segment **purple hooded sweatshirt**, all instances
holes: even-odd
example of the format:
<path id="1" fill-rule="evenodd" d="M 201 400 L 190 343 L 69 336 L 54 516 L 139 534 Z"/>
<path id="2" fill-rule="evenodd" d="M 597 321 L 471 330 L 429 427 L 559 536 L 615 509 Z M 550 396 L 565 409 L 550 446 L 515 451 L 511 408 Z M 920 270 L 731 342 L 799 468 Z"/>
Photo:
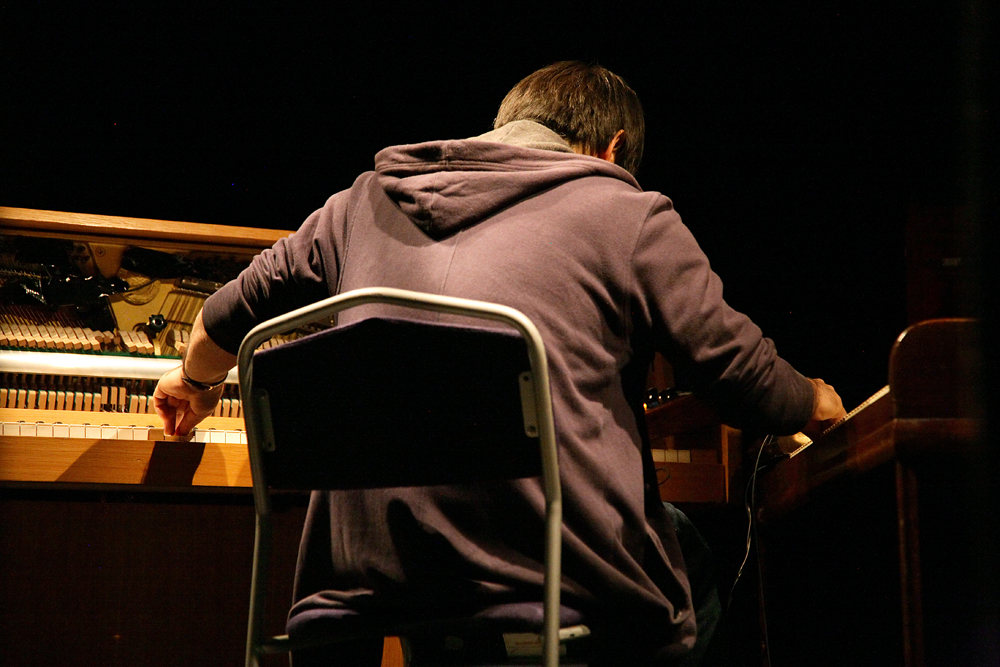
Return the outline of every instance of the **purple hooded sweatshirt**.
<path id="1" fill-rule="evenodd" d="M 520 121 L 478 138 L 389 147 L 376 155 L 375 171 L 362 174 L 351 188 L 333 196 L 292 235 L 258 256 L 247 270 L 206 302 L 202 318 L 214 342 L 234 353 L 244 335 L 255 323 L 330 295 L 367 286 L 396 287 L 502 303 L 523 311 L 538 327 L 547 345 L 563 487 L 563 603 L 597 617 L 631 623 L 665 655 L 681 653 L 693 644 L 695 631 L 690 591 L 676 536 L 650 477 L 634 406 L 656 349 L 733 424 L 786 433 L 801 429 L 810 417 L 814 397 L 810 382 L 777 356 L 773 345 L 750 320 L 724 303 L 721 282 L 666 196 L 642 191 L 630 173 L 601 159 L 573 154 L 559 136 L 530 121 Z M 540 598 L 544 503 L 539 480 L 527 478 L 476 493 L 464 488 L 394 489 L 314 494 L 303 538 L 292 616 L 338 606 L 403 608 L 413 600 L 437 599 L 442 610 Z"/>

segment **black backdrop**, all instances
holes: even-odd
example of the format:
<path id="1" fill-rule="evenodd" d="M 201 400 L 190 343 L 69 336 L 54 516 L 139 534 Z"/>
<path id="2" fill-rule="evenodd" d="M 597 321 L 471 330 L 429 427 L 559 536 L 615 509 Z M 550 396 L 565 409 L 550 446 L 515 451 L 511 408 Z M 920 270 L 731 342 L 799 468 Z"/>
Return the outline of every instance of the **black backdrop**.
<path id="1" fill-rule="evenodd" d="M 904 232 L 912 210 L 966 206 L 974 200 L 976 125 L 966 112 L 984 73 L 976 41 L 989 36 L 979 3 L 937 3 L 903 9 L 876 2 L 745 3 L 712 1 L 701 3 L 629 2 L 527 4 L 364 2 L 305 9 L 289 3 L 135 3 L 7 2 L 0 5 L 0 205 L 237 225 L 293 229 L 331 194 L 349 185 L 383 145 L 478 134 L 489 129 L 499 100 L 518 79 L 536 68 L 558 59 L 595 60 L 626 77 L 644 101 L 649 127 L 640 184 L 670 196 L 724 280 L 728 301 L 751 315 L 799 370 L 835 384 L 851 408 L 884 384 L 889 348 L 907 322 Z"/>

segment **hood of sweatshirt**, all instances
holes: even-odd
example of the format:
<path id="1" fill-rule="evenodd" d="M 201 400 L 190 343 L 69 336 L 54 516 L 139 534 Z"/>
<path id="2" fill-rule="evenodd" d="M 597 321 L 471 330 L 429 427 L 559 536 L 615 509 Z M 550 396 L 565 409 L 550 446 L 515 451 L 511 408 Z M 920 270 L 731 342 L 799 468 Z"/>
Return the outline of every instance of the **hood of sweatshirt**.
<path id="1" fill-rule="evenodd" d="M 433 239 L 442 239 L 473 225 L 508 206 L 542 191 L 582 177 L 600 176 L 618 179 L 639 189 L 639 185 L 627 171 L 607 161 L 574 153 L 567 142 L 554 132 L 534 121 L 516 121 L 472 139 L 436 141 L 389 147 L 379 152 L 374 161 L 379 185 L 417 227 Z"/>

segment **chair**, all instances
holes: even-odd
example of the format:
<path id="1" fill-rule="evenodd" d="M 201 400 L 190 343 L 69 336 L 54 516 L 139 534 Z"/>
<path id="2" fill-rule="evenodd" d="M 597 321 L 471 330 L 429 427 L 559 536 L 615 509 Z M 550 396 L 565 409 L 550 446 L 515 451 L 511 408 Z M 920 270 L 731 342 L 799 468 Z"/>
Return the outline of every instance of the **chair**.
<path id="1" fill-rule="evenodd" d="M 295 636 L 265 637 L 261 627 L 271 544 L 271 490 L 292 489 L 320 490 L 445 484 L 541 475 L 546 499 L 544 592 L 542 630 L 543 661 L 548 667 L 558 665 L 559 637 L 586 635 L 586 627 L 560 630 L 560 601 L 561 497 L 545 349 L 538 331 L 529 319 L 512 307 L 388 288 L 366 288 L 338 295 L 264 322 L 246 335 L 238 354 L 239 382 L 246 420 L 256 514 L 256 530 L 246 660 L 248 667 L 256 665 L 261 654 L 297 649 Z M 367 318 L 254 354 L 258 347 L 273 336 L 366 304 L 383 304 L 504 323 L 518 331 L 442 324 L 428 321 Z M 364 629 L 382 636 L 405 634 L 411 627 L 381 627 L 376 623 Z M 387 405 L 386 374 L 406 399 Z M 371 405 L 382 405 L 383 419 L 371 419 Z M 358 633 L 358 625 L 348 622 L 349 633 Z"/>

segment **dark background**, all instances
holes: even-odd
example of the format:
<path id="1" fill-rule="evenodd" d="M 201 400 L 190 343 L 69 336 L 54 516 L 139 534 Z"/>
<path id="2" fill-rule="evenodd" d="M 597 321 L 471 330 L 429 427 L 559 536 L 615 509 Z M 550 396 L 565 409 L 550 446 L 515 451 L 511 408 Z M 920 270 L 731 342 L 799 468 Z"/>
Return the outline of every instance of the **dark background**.
<path id="1" fill-rule="evenodd" d="M 982 83 L 996 73 L 980 60 L 981 42 L 991 36 L 983 6 L 976 2 L 900 6 L 876 2 L 745 3 L 712 1 L 699 3 L 557 3 L 542 8 L 528 4 L 365 2 L 304 9 L 289 3 L 140 3 L 0 2 L 0 205 L 197 222 L 290 229 L 373 164 L 373 154 L 388 144 L 476 135 L 489 129 L 499 102 L 510 87 L 532 70 L 558 59 L 596 60 L 629 80 L 644 102 L 648 131 L 640 184 L 670 196 L 724 280 L 728 301 L 752 316 L 798 369 L 835 384 L 850 409 L 885 384 L 891 342 L 907 326 L 906 230 L 914 219 L 966 220 L 974 251 L 983 209 L 983 122 Z M 964 281 L 947 314 L 979 312 L 974 280 Z M 976 253 L 966 247 L 957 251 L 964 266 L 975 266 Z"/>

